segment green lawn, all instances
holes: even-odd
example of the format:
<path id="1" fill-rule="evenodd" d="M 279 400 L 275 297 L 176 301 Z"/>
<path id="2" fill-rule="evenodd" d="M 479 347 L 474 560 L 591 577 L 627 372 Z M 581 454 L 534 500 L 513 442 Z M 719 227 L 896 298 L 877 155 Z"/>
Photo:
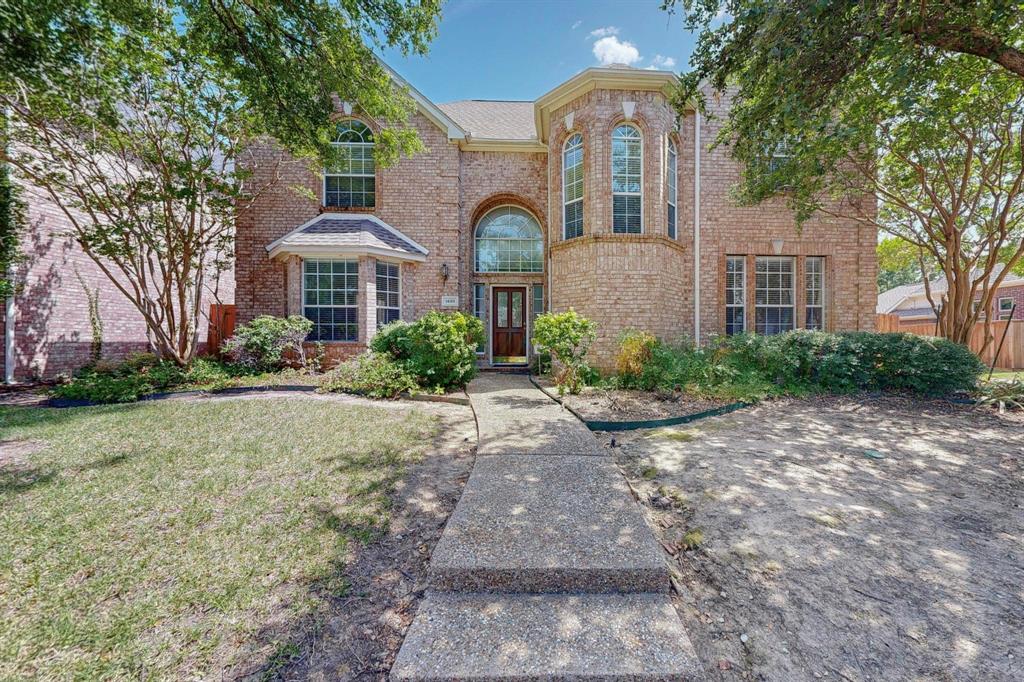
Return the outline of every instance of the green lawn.
<path id="1" fill-rule="evenodd" d="M 0 679 L 149 679 L 220 678 L 231 671 L 273 665 L 274 653 L 293 651 L 288 624 L 313 617 L 323 600 L 346 593 L 344 571 L 351 544 L 371 539 L 387 526 L 389 494 L 406 464 L 420 455 L 438 427 L 432 417 L 292 397 L 288 399 L 148 403 L 67 410 L 0 407 Z"/>
<path id="2" fill-rule="evenodd" d="M 997 369 L 992 376 L 992 380 L 1005 380 L 1009 381 L 1015 379 L 1024 381 L 1024 370 L 1005 370 Z M 988 379 L 988 372 L 982 375 L 984 379 Z"/>

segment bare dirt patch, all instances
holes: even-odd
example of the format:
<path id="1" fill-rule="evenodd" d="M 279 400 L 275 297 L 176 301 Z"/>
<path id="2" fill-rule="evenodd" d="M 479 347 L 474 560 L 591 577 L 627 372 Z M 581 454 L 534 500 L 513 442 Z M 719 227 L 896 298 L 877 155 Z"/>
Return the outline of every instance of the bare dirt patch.
<path id="1" fill-rule="evenodd" d="M 1024 680 L 1024 419 L 940 402 L 925 402 L 886 397 L 780 401 L 677 428 L 619 433 L 614 455 L 647 509 L 648 517 L 675 568 L 676 604 L 709 677 L 724 680 Z"/>
<path id="2" fill-rule="evenodd" d="M 418 463 L 408 467 L 406 475 L 396 488 L 388 533 L 366 546 L 358 548 L 343 575 L 350 586 L 345 596 L 329 599 L 329 608 L 299 623 L 279 623 L 275 628 L 279 633 L 263 633 L 262 639 L 275 638 L 275 634 L 287 634 L 293 638 L 297 629 L 303 632 L 300 645 L 283 648 L 269 666 L 235 676 L 244 679 L 313 680 L 385 680 L 425 591 L 429 558 L 462 491 L 473 464 L 477 440 L 476 427 L 470 407 L 435 403 L 417 403 L 415 409 L 438 415 L 441 427 L 429 454 Z M 402 403 L 382 403 L 397 407 Z"/>
<path id="3" fill-rule="evenodd" d="M 652 420 L 691 415 L 726 405 L 728 401 L 711 400 L 694 397 L 682 392 L 660 391 L 653 392 L 618 389 L 608 389 L 587 387 L 578 395 L 565 395 L 561 397 L 562 402 L 586 420 L 593 421 L 629 421 Z M 557 394 L 553 382 L 542 382 L 545 390 Z"/>

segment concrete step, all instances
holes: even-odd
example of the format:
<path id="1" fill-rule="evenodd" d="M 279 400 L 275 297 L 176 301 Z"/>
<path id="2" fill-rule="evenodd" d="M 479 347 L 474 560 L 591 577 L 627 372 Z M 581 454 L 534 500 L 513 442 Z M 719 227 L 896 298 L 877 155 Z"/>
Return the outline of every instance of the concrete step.
<path id="1" fill-rule="evenodd" d="M 429 593 L 410 628 L 391 672 L 391 681 L 494 680 L 505 682 L 525 680 L 699 680 L 700 666 L 691 644 L 667 595 L 645 594 L 619 595 L 517 595 Z"/>
<path id="2" fill-rule="evenodd" d="M 607 457 L 556 455 L 496 455 L 478 457 L 473 472 L 432 556 L 430 567 L 431 586 L 437 590 L 554 593 L 560 592 L 625 593 L 668 591 L 669 583 L 663 554 L 614 463 Z"/>

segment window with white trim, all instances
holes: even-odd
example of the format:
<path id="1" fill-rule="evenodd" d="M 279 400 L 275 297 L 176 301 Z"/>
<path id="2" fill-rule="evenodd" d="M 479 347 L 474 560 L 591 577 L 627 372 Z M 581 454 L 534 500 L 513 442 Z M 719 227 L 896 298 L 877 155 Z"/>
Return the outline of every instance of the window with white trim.
<path id="1" fill-rule="evenodd" d="M 804 259 L 805 299 L 805 318 L 804 325 L 807 330 L 824 330 L 825 326 L 825 293 L 824 289 L 825 283 L 825 257 L 808 257 Z"/>
<path id="2" fill-rule="evenodd" d="M 357 303 L 358 281 L 358 261 L 304 260 L 303 265 L 303 314 L 315 324 L 308 339 L 314 341 L 356 341 L 358 337 L 358 312 Z"/>
<path id="3" fill-rule="evenodd" d="M 745 270 L 746 260 L 745 256 L 728 256 L 726 260 L 725 289 L 725 334 L 730 335 L 739 334 L 745 332 L 745 305 L 746 283 Z"/>
<path id="4" fill-rule="evenodd" d="M 377 261 L 376 266 L 376 316 L 378 329 L 390 323 L 400 319 L 400 268 L 399 264 Z"/>
<path id="5" fill-rule="evenodd" d="M 997 304 L 998 308 L 998 320 L 1008 320 L 1013 312 L 1014 304 L 1014 299 L 1011 297 L 1000 297 Z"/>
<path id="6" fill-rule="evenodd" d="M 476 255 L 476 272 L 541 272 L 543 268 L 543 236 L 540 225 L 530 213 L 516 206 L 502 206 L 489 211 L 479 222 L 475 232 Z"/>
<path id="7" fill-rule="evenodd" d="M 577 133 L 567 139 L 563 148 L 563 232 L 564 240 L 582 236 L 583 232 L 583 137 Z"/>
<path id="8" fill-rule="evenodd" d="M 668 142 L 667 161 L 667 236 L 671 239 L 677 239 L 677 161 L 678 157 L 675 143 L 671 138 Z"/>
<path id="9" fill-rule="evenodd" d="M 642 138 L 640 133 L 634 126 L 626 124 L 618 126 L 614 131 L 612 138 L 612 167 L 613 233 L 623 233 L 638 234 L 643 232 L 642 155 Z"/>
<path id="10" fill-rule="evenodd" d="M 794 330 L 795 259 L 791 257 L 775 256 L 758 256 L 756 260 L 755 279 L 755 331 L 760 334 L 769 335 Z"/>
<path id="11" fill-rule="evenodd" d="M 338 165 L 334 168 L 326 169 L 324 175 L 324 205 L 330 207 L 355 208 L 373 208 L 375 204 L 375 181 L 374 140 L 372 132 L 363 122 L 353 119 L 340 122 L 338 126 L 338 136 L 333 144 L 339 151 Z"/>
<path id="12" fill-rule="evenodd" d="M 487 327 L 486 312 L 486 294 L 487 288 L 486 284 L 480 283 L 474 284 L 474 305 L 473 309 L 474 315 L 483 323 L 485 331 Z M 483 354 L 486 350 L 486 341 L 483 341 L 478 345 L 476 350 L 477 354 Z"/>

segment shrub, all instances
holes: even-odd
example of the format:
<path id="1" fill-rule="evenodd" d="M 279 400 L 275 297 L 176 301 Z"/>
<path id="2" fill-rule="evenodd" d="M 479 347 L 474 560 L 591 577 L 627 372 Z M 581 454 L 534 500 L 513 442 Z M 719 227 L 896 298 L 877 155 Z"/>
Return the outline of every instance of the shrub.
<path id="1" fill-rule="evenodd" d="M 417 389 L 418 385 L 417 379 L 407 369 L 403 363 L 395 360 L 387 354 L 369 351 L 340 365 L 325 375 L 321 385 L 323 391 L 352 393 L 380 399 L 394 399 L 404 392 L 411 392 Z"/>
<path id="2" fill-rule="evenodd" d="M 591 345 L 596 337 L 596 324 L 571 309 L 563 313 L 545 313 L 538 316 L 534 323 L 533 344 L 546 348 L 551 354 L 553 359 L 562 365 L 555 378 L 560 395 L 566 390 L 574 394 L 579 392 L 589 371 L 585 359 Z"/>
<path id="3" fill-rule="evenodd" d="M 1014 379 L 1010 381 L 998 380 L 986 382 L 980 389 L 977 400 L 978 404 L 999 408 L 1001 410 L 1007 406 L 1024 410 L 1024 382 L 1018 379 Z"/>
<path id="4" fill-rule="evenodd" d="M 267 371 L 277 369 L 289 364 L 286 359 L 286 352 L 293 351 L 296 355 L 299 364 L 305 365 L 305 357 L 302 344 L 313 328 L 312 322 L 301 316 L 291 316 L 287 318 L 268 316 L 260 316 L 248 323 L 237 328 L 233 336 L 224 342 L 222 350 L 232 362 L 247 368 Z"/>
<path id="5" fill-rule="evenodd" d="M 620 336 L 619 346 L 615 359 L 616 372 L 621 379 L 630 382 L 638 380 L 646 367 L 650 364 L 653 350 L 657 344 L 657 338 L 650 333 L 627 328 Z"/>
<path id="6" fill-rule="evenodd" d="M 483 323 L 477 318 L 460 312 L 443 313 L 431 311 L 412 324 L 398 322 L 387 325 L 376 334 L 370 345 L 372 350 L 379 354 L 386 354 L 403 365 L 408 372 L 416 378 L 421 386 L 434 389 L 465 385 L 476 373 L 476 348 L 484 339 Z"/>
<path id="7" fill-rule="evenodd" d="M 865 332 L 829 333 L 799 330 L 772 336 L 745 334 L 720 338 L 705 349 L 696 348 L 688 342 L 672 345 L 656 342 L 641 372 L 620 376 L 620 383 L 648 390 L 685 390 L 711 397 L 749 401 L 783 393 L 798 394 L 813 392 L 843 393 L 859 390 L 907 391 L 923 395 L 942 395 L 974 388 L 984 365 L 967 348 L 944 339 L 923 337 L 907 334 L 881 334 Z"/>

